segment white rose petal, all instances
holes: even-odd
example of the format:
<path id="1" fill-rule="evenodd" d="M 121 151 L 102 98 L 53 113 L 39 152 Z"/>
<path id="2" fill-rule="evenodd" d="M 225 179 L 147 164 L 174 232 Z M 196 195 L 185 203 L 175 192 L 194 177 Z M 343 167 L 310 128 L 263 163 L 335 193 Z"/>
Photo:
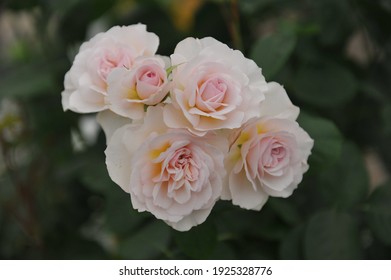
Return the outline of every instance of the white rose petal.
<path id="1" fill-rule="evenodd" d="M 159 42 L 159 38 L 153 33 L 146 31 L 146 26 L 141 24 L 127 26 L 115 26 L 107 31 L 96 35 L 88 41 L 82 44 L 79 51 L 74 60 L 71 68 L 65 76 L 64 83 L 65 90 L 62 93 L 62 103 L 64 111 L 71 110 L 80 113 L 89 113 L 102 111 L 108 109 L 109 105 L 107 98 L 107 79 L 112 70 L 121 67 L 131 68 L 136 58 L 140 56 L 153 56 L 157 49 Z"/>
<path id="2" fill-rule="evenodd" d="M 261 114 L 261 117 L 267 117 L 265 116 L 287 119 L 296 120 L 300 112 L 300 110 L 297 106 L 293 105 L 288 96 L 285 90 L 282 86 L 275 82 L 269 82 L 267 85 L 268 89 L 264 92 L 265 96 L 265 100 L 261 104 L 260 110 Z"/>
<path id="3" fill-rule="evenodd" d="M 234 204 L 246 209 L 260 210 L 269 196 L 280 197 L 289 197 L 297 187 L 308 168 L 307 160 L 311 152 L 313 145 L 313 141 L 305 131 L 293 120 L 276 118 L 264 117 L 252 120 L 236 133 L 236 138 L 230 148 L 230 152 L 226 159 L 226 164 L 228 175 L 222 197 L 224 199 L 232 200 Z"/>

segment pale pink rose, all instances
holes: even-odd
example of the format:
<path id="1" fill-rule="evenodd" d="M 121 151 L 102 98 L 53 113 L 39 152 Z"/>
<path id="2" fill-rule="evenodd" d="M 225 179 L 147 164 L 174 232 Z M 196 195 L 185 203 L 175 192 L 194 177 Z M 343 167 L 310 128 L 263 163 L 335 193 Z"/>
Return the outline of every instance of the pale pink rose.
<path id="1" fill-rule="evenodd" d="M 201 138 L 194 135 L 183 129 L 168 129 L 162 122 L 162 116 L 163 110 L 161 104 L 154 107 L 149 107 L 143 124 L 129 124 L 117 130 L 110 139 L 106 152 L 106 162 L 110 177 L 125 191 L 130 193 L 132 206 L 140 211 L 149 211 L 157 218 L 163 220 L 175 229 L 181 231 L 185 231 L 205 221 L 215 203 L 221 195 L 223 179 L 225 175 L 224 162 L 224 156 L 228 149 L 228 145 L 225 138 L 220 138 L 212 134 L 208 134 Z"/>
<path id="2" fill-rule="evenodd" d="M 223 190 L 222 199 L 231 199 L 234 204 L 246 209 L 260 210 L 267 200 L 269 196 L 278 197 L 287 197 L 291 195 L 294 189 L 296 189 L 308 167 L 307 160 L 311 152 L 313 145 L 313 141 L 307 133 L 293 120 L 267 117 L 252 120 L 244 126 L 233 143 L 231 145 L 229 153 L 226 159 L 226 165 L 228 174 L 225 189 Z"/>
<path id="3" fill-rule="evenodd" d="M 127 26 L 116 26 L 103 33 L 99 33 L 88 41 L 82 44 L 79 51 L 74 60 L 71 69 L 65 74 L 64 85 L 65 89 L 62 93 L 62 104 L 64 110 L 70 110 L 80 113 L 98 112 L 108 108 L 107 91 L 107 79 L 112 70 L 119 67 L 131 69 L 136 58 L 140 56 L 153 56 L 157 49 L 159 42 L 159 38 L 153 33 L 146 31 L 146 26 L 141 24 Z"/>
<path id="4" fill-rule="evenodd" d="M 180 42 L 171 56 L 173 86 L 171 92 L 172 103 L 166 106 L 164 112 L 164 120 L 169 127 L 176 128 L 186 128 L 195 134 L 202 135 L 211 130 L 226 128 L 230 129 L 237 128 L 252 118 L 261 116 L 259 108 L 265 97 L 264 92 L 267 88 L 265 80 L 260 69 L 255 62 L 244 57 L 240 51 L 230 49 L 228 46 L 212 38 L 208 37 L 202 39 L 188 38 Z"/>
<path id="5" fill-rule="evenodd" d="M 132 68 L 130 69 L 123 67 L 115 69 L 110 73 L 108 80 L 108 99 L 110 102 L 109 108 L 114 112 L 122 116 L 134 119 L 141 119 L 145 116 L 144 105 L 155 105 L 161 102 L 166 96 L 169 90 L 169 86 L 165 63 L 161 57 L 156 56 L 154 57 L 140 57 L 136 59 Z"/>

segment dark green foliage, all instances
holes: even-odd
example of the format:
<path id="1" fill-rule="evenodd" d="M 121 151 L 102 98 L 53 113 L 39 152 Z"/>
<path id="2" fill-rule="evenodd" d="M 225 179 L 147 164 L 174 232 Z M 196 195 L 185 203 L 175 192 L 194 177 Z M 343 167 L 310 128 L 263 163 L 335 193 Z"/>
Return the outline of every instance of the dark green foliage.
<path id="1" fill-rule="evenodd" d="M 174 238 L 179 248 L 189 257 L 195 259 L 203 259 L 208 258 L 215 249 L 217 242 L 217 233 L 215 225 L 212 221 L 208 221 L 198 226 L 192 230 L 185 232 L 175 232 Z"/>
<path id="2" fill-rule="evenodd" d="M 282 68 L 289 58 L 295 47 L 296 43 L 296 36 L 292 31 L 284 30 L 279 32 L 260 39 L 254 44 L 251 52 L 250 56 L 257 64 L 261 66 L 263 74 L 267 80 L 273 79 L 276 73 Z"/>
<path id="3" fill-rule="evenodd" d="M 356 91 L 357 84 L 355 78 L 350 71 L 336 64 L 320 63 L 315 65 L 304 65 L 299 68 L 294 78 L 294 83 L 293 83 L 295 95 L 297 98 L 306 103 L 320 107 L 334 107 L 345 103 L 353 98 Z"/>
<path id="4" fill-rule="evenodd" d="M 299 124 L 304 128 L 314 140 L 314 146 L 310 160 L 311 167 L 325 167 L 335 163 L 340 157 L 340 155 L 343 138 L 340 132 L 333 122 L 327 119 L 319 117 L 312 116 L 302 111 L 298 119 Z"/>

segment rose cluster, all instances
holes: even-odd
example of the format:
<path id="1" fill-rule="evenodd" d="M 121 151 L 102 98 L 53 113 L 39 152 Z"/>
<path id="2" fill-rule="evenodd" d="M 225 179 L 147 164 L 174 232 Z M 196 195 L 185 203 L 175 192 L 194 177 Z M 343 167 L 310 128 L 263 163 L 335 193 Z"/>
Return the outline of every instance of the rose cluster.
<path id="1" fill-rule="evenodd" d="M 289 197 L 299 184 L 308 168 L 307 161 L 314 142 L 296 121 L 300 109 L 293 105 L 283 87 L 275 82 L 266 82 L 261 70 L 256 64 L 241 53 L 210 37 L 201 39 L 187 38 L 179 42 L 170 58 L 156 55 L 159 42 L 157 35 L 147 31 L 145 25 L 137 24 L 132 26 L 114 27 L 82 44 L 71 68 L 65 76 L 62 104 L 64 109 L 80 113 L 98 112 L 98 120 L 106 134 L 107 147 L 105 151 L 107 168 L 111 179 L 130 195 L 132 206 L 139 211 L 148 211 L 178 231 L 185 231 L 205 221 L 218 199 L 231 200 L 233 204 L 246 209 L 260 210 L 269 197 Z"/>

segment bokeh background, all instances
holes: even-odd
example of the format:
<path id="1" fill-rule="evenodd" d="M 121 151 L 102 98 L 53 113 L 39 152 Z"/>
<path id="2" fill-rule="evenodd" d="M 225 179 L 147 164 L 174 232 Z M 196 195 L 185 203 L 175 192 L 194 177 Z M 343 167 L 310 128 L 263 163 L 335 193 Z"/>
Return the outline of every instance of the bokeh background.
<path id="1" fill-rule="evenodd" d="M 391 157 L 391 2 L 387 0 L 155 0 L 146 1 L 125 0 L 2 0 L 0 6 L 0 258 L 7 259 L 391 259 L 391 184 L 389 180 Z M 63 112 L 61 105 L 63 78 L 82 42 L 115 25 L 128 25 L 141 22 L 145 24 L 160 37 L 159 54 L 170 55 L 179 41 L 189 36 L 198 37 L 212 36 L 254 59 L 262 69 L 267 80 L 282 83 L 294 104 L 301 107 L 299 122 L 316 141 L 309 168 L 298 188 L 289 199 L 270 199 L 261 211 L 245 211 L 226 202 L 219 201 L 206 222 L 186 233 L 177 232 L 148 213 L 138 213 L 131 208 L 130 198 L 108 178 L 104 160 L 105 139 L 95 121 L 95 116 Z"/>

